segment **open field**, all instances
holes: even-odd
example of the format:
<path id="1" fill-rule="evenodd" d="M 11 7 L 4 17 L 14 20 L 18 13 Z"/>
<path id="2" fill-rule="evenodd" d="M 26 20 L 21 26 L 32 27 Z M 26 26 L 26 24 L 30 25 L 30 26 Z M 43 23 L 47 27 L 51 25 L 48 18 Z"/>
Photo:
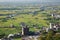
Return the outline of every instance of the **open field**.
<path id="1" fill-rule="evenodd" d="M 21 23 L 23 22 L 30 27 L 30 31 L 36 31 L 36 30 L 33 25 L 37 25 L 39 31 L 41 27 L 46 26 L 44 27 L 49 27 L 49 23 L 53 21 L 52 19 L 53 19 L 50 14 L 54 13 L 59 14 L 60 14 L 60 6 L 55 6 L 57 7 L 53 6 L 46 6 L 46 9 L 43 5 L 43 7 L 40 7 L 39 5 L 37 6 L 27 6 L 19 7 L 21 6 L 17 7 L 13 8 L 15 7 L 12 7 L 4 8 L 6 7 L 0 7 L 0 34 L 3 33 L 7 34 L 6 35 L 10 34 L 14 34 L 20 32 L 21 32 Z M 58 20 L 54 20 L 54 22 L 59 22 L 60 24 L 60 19 Z M 16 38 L 18 39 L 14 39 L 16 40 L 20 40 L 20 38 Z M 49 20 L 50 17 L 51 20 Z M 15 27 L 10 27 L 13 26 Z M 53 10 L 53 8 L 54 8 L 54 9 Z M 58 9 L 55 9 L 56 8 Z"/>
<path id="2" fill-rule="evenodd" d="M 44 20 L 44 19 L 47 19 L 48 17 L 47 15 L 51 14 L 51 12 L 53 13 L 53 12 L 60 13 L 59 9 L 60 7 L 58 6 L 54 8 L 57 8 L 57 11 L 54 11 L 54 9 L 52 9 L 53 7 L 51 7 L 50 6 L 45 8 L 45 10 L 41 10 L 42 8 L 40 8 L 40 6 L 37 7 L 20 7 L 20 8 L 14 8 L 12 9 L 12 8 L 2 8 L 0 9 L 0 27 L 10 27 L 11 24 L 13 24 L 14 26 L 16 26 L 16 27 L 20 27 L 20 24 L 21 22 L 24 22 L 30 26 L 31 28 L 33 24 L 38 24 L 40 28 L 40 26 L 47 26 L 48 27 L 49 26 L 49 21 L 48 20 Z M 23 8 L 23 9 L 22 9 Z M 53 10 L 53 11 L 52 11 Z"/>

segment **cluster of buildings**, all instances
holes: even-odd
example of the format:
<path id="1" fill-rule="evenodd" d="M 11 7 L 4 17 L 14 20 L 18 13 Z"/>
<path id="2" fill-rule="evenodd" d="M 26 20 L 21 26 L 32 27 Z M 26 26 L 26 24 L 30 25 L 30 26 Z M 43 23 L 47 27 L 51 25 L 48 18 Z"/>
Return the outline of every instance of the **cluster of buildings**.
<path id="1" fill-rule="evenodd" d="M 60 14 L 53 13 L 52 15 L 51 13 L 51 16 L 57 19 L 60 18 Z"/>
<path id="2" fill-rule="evenodd" d="M 59 23 L 53 24 L 55 23 L 50 23 L 50 27 L 46 27 L 48 28 L 44 27 L 41 29 L 44 30 L 47 32 L 49 32 L 49 30 L 58 31 L 60 30 L 60 24 Z"/>

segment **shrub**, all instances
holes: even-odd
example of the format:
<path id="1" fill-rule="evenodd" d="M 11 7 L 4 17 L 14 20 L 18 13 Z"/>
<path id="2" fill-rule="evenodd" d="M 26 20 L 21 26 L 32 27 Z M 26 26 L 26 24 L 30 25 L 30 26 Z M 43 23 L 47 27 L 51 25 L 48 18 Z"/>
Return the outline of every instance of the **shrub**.
<path id="1" fill-rule="evenodd" d="M 0 33 L 0 38 L 3 38 L 5 35 L 5 33 Z"/>

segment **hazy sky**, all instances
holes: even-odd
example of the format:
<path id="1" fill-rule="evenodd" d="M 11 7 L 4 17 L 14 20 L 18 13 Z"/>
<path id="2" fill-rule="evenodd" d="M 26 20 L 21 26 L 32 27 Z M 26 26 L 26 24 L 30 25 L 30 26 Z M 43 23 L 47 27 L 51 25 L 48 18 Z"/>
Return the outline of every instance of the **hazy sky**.
<path id="1" fill-rule="evenodd" d="M 14 2 L 18 1 L 19 2 L 24 2 L 22 1 L 27 2 L 40 2 L 38 1 L 43 2 L 60 2 L 60 0 L 0 0 L 0 2 Z"/>

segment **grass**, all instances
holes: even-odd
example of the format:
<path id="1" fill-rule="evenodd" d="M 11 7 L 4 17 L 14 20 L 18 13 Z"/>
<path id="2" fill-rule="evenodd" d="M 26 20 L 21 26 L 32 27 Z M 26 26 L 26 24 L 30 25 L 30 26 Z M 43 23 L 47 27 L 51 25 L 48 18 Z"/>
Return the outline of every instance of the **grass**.
<path id="1" fill-rule="evenodd" d="M 0 28 L 0 33 L 5 33 L 6 35 L 10 34 L 14 34 L 22 31 L 18 30 L 14 29 L 16 28 Z"/>
<path id="2" fill-rule="evenodd" d="M 29 24 L 28 22 L 30 22 L 30 24 L 37 24 L 38 23 L 38 24 L 42 24 L 43 26 L 48 26 L 46 23 L 49 21 L 43 20 L 44 18 L 46 18 L 46 17 L 43 17 L 43 15 L 42 14 L 39 14 L 35 16 L 32 16 L 33 14 L 29 14 L 29 15 L 28 14 L 20 14 L 20 15 L 14 17 L 15 19 L 9 19 L 9 20 L 7 20 L 7 22 L 2 22 L 0 23 L 0 26 L 7 26 L 7 27 L 10 26 L 10 24 L 14 24 L 14 25 L 19 26 L 20 25 L 19 23 L 24 22 L 26 23 Z M 36 18 L 38 18 L 36 19 Z M 23 18 L 22 18 L 23 17 Z M 43 19 L 42 18 L 43 18 Z"/>

